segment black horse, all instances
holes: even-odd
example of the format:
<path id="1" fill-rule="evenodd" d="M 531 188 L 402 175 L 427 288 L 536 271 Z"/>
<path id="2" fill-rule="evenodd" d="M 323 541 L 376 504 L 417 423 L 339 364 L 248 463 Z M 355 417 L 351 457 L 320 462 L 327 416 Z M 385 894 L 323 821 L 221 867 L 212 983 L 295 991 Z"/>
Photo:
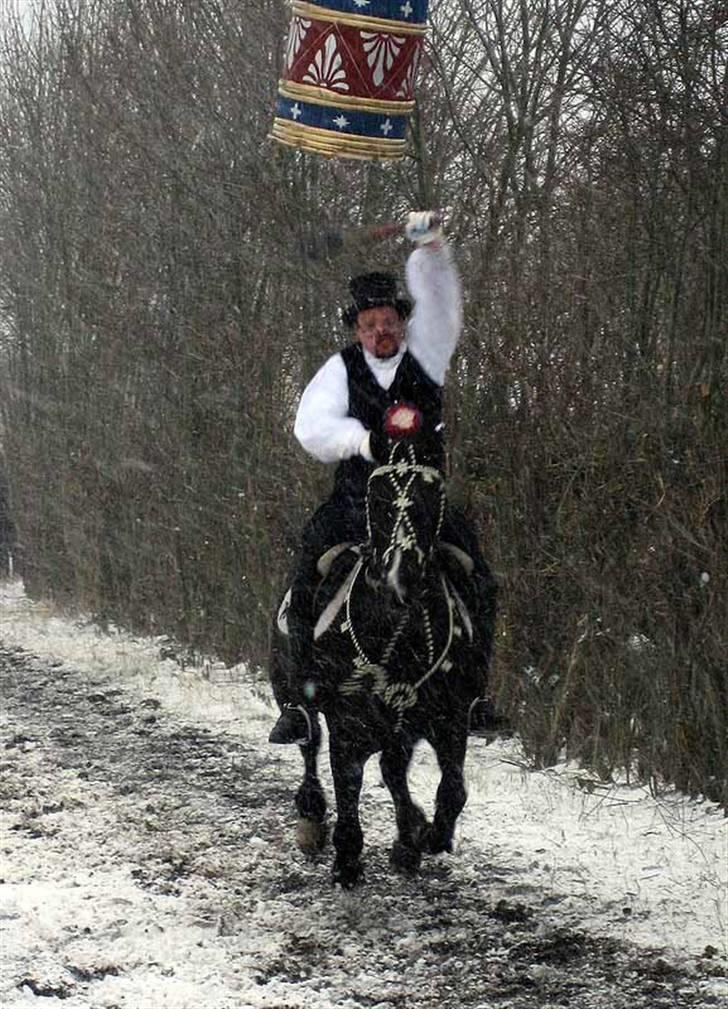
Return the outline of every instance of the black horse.
<path id="1" fill-rule="evenodd" d="M 382 776 L 394 802 L 398 835 L 391 851 L 392 866 L 405 873 L 416 873 L 423 853 L 451 852 L 456 821 L 467 799 L 463 773 L 471 711 L 485 691 L 495 609 L 495 585 L 484 601 L 474 588 L 473 561 L 467 552 L 440 539 L 449 521 L 443 475 L 438 467 L 429 464 L 415 438 L 394 441 L 388 463 L 373 470 L 367 487 L 367 540 L 362 544 L 344 543 L 328 551 L 319 562 L 320 584 L 315 597 L 314 668 L 318 706 L 326 718 L 337 809 L 333 879 L 347 889 L 355 886 L 362 876 L 363 837 L 359 819 L 359 800 L 365 762 L 379 751 Z M 298 843 L 309 852 L 323 847 L 326 839 L 326 801 L 316 770 L 321 738 L 320 726 L 315 724 L 312 742 L 301 747 L 306 773 L 295 800 L 300 816 Z M 435 750 L 441 773 L 432 823 L 411 798 L 406 774 L 417 741 L 426 740 Z M 270 679 L 279 706 L 287 704 L 289 651 L 284 619 L 279 616 L 273 638 Z"/>

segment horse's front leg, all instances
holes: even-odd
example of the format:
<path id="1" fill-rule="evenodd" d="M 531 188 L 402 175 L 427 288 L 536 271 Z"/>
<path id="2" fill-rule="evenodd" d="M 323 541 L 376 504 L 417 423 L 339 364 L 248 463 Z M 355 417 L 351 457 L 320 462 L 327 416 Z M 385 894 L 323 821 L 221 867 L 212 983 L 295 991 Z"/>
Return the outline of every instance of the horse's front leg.
<path id="1" fill-rule="evenodd" d="M 360 754 L 350 743 L 347 747 L 334 731 L 330 734 L 330 759 L 337 804 L 337 819 L 333 834 L 335 857 L 332 875 L 333 882 L 339 884 L 346 889 L 351 889 L 361 881 L 363 873 L 360 857 L 363 847 L 363 837 L 359 817 L 359 801 L 362 785 L 364 764 L 368 755 Z"/>
<path id="2" fill-rule="evenodd" d="M 313 856 L 324 848 L 327 840 L 326 815 L 327 810 L 325 795 L 318 776 L 317 761 L 321 740 L 321 730 L 318 717 L 314 717 L 312 741 L 299 747 L 304 761 L 304 777 L 296 795 L 295 801 L 299 816 L 296 835 L 299 848 L 309 856 Z"/>
<path id="3" fill-rule="evenodd" d="M 456 821 L 465 804 L 467 797 L 463 772 L 467 743 L 467 718 L 458 718 L 455 722 L 447 724 L 442 723 L 432 734 L 429 740 L 436 754 L 441 773 L 441 779 L 437 790 L 435 815 L 426 843 L 426 849 L 431 853 L 451 852 Z"/>
<path id="4" fill-rule="evenodd" d="M 428 836 L 429 825 L 423 810 L 413 802 L 408 785 L 407 774 L 413 751 L 413 743 L 395 738 L 394 743 L 383 751 L 380 760 L 380 766 L 384 782 L 393 798 L 398 835 L 393 845 L 390 855 L 390 861 L 398 871 L 409 874 L 415 874 L 419 868 L 424 840 Z"/>

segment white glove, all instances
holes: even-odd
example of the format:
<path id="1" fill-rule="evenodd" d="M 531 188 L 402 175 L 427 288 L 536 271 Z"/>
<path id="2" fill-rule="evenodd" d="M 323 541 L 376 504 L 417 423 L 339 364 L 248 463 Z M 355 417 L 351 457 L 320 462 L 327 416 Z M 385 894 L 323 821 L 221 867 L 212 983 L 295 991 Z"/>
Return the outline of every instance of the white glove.
<path id="1" fill-rule="evenodd" d="M 417 246 L 422 246 L 443 242 L 443 234 L 440 217 L 435 211 L 414 211 L 409 213 L 405 225 L 405 235 L 407 239 Z"/>

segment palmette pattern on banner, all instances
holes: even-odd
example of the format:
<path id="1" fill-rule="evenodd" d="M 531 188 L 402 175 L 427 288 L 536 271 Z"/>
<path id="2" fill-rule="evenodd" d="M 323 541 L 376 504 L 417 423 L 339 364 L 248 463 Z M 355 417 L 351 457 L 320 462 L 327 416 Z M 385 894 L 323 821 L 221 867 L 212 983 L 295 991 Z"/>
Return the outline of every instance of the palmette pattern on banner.
<path id="1" fill-rule="evenodd" d="M 407 118 L 414 108 L 414 88 L 426 30 L 427 0 L 330 0 L 325 4 L 292 0 L 293 12 L 286 49 L 283 75 L 280 82 L 272 136 L 284 144 L 323 154 L 365 158 L 399 159 L 404 155 Z"/>

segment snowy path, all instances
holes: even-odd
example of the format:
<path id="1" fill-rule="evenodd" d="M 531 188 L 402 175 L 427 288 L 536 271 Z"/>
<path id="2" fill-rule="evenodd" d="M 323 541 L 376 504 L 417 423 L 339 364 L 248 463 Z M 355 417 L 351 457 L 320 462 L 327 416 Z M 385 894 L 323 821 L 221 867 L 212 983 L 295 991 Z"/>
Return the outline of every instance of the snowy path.
<path id="1" fill-rule="evenodd" d="M 194 719 L 166 690 L 144 688 L 155 678 L 114 675 L 114 661 L 96 659 L 84 665 L 35 657 L 17 648 L 24 629 L 0 624 L 0 687 L 3 703 L 0 719 L 0 1002 L 2 1006 L 207 1009 L 321 1009 L 341 1006 L 350 1009 L 524 1009 L 563 1006 L 585 1009 L 696 1009 L 724 1005 L 728 990 L 720 916 L 693 934 L 685 925 L 685 950 L 655 949 L 644 942 L 651 916 L 657 945 L 665 945 L 658 904 L 618 886 L 608 868 L 615 851 L 601 853 L 609 883 L 604 894 L 575 849 L 563 849 L 567 864 L 551 865 L 556 835 L 565 825 L 558 799 L 566 784 L 542 794 L 538 777 L 511 796 L 524 827 L 508 846 L 502 828 L 487 833 L 488 818 L 503 819 L 505 787 L 525 777 L 502 759 L 511 751 L 474 740 L 472 760 L 493 786 L 486 795 L 476 774 L 456 856 L 428 860 L 417 881 L 401 880 L 387 866 L 387 848 L 393 828 L 388 796 L 370 774 L 363 804 L 368 882 L 354 894 L 335 893 L 328 885 L 330 852 L 317 864 L 309 864 L 293 849 L 291 796 L 298 774 L 295 755 L 261 746 L 269 714 L 265 702 L 244 686 L 227 690 L 245 703 L 245 734 L 219 717 Z M 725 835 L 714 811 L 693 808 L 694 824 L 688 848 L 705 865 L 694 877 L 708 887 L 718 868 Z M 678 862 L 662 874 L 685 907 L 672 910 L 700 920 L 704 894 L 696 890 L 691 913 L 685 873 Z M 422 785 L 430 786 L 431 768 L 424 754 L 417 767 Z M 668 837 L 655 824 L 651 840 L 659 846 Z M 554 822 L 545 823 L 543 801 L 553 806 Z M 713 939 L 708 957 L 701 945 L 707 934 Z M 644 802 L 636 802 L 634 811 L 644 818 Z M 602 826 L 581 840 L 589 845 Z"/>

